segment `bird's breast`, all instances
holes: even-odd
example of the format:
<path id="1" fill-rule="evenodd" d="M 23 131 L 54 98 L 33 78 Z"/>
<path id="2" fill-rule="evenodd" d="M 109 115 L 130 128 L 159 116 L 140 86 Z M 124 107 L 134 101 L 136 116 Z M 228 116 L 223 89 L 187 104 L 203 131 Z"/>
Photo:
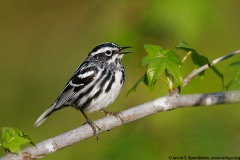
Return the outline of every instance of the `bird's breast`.
<path id="1" fill-rule="evenodd" d="M 91 112 L 98 111 L 106 107 L 114 101 L 120 92 L 124 82 L 124 70 L 122 69 L 118 70 L 114 70 L 116 71 L 110 70 L 108 70 L 102 78 L 97 82 L 89 95 L 89 97 L 87 98 L 83 98 L 82 101 L 80 99 L 79 104 L 84 111 Z"/>

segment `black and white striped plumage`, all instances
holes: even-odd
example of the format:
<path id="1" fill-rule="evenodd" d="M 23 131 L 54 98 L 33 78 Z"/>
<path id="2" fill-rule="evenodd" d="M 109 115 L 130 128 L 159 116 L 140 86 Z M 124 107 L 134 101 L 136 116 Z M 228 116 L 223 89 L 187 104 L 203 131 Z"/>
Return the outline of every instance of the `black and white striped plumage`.
<path id="1" fill-rule="evenodd" d="M 62 92 L 52 105 L 39 117 L 35 123 L 35 127 L 41 125 L 46 119 L 50 115 L 55 111 L 61 109 L 65 107 L 70 106 L 74 107 L 82 112 L 86 119 L 89 124 L 92 125 L 91 122 L 83 111 L 90 112 L 98 111 L 106 107 L 115 100 L 121 89 L 124 83 L 125 79 L 125 72 L 121 62 L 123 55 L 131 52 L 125 52 L 121 50 L 131 47 L 121 47 L 118 45 L 110 42 L 106 42 L 97 46 L 91 51 L 86 59 L 77 69 L 71 78 L 66 85 Z"/>

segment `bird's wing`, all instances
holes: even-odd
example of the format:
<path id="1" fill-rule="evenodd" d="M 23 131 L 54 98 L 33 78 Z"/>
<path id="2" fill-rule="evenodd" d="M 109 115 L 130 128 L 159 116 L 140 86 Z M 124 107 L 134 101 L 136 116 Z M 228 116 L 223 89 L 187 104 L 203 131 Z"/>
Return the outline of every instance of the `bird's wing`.
<path id="1" fill-rule="evenodd" d="M 93 64 L 92 65 L 88 63 L 82 63 L 75 72 L 71 79 L 68 82 L 60 95 L 54 103 L 39 117 L 35 123 L 35 125 L 36 127 L 40 125 L 45 121 L 47 117 L 53 113 L 55 111 L 60 109 L 65 106 L 69 105 L 71 105 L 67 103 L 73 96 L 87 85 L 89 84 L 95 79 L 98 72 L 98 68 Z"/>
<path id="2" fill-rule="evenodd" d="M 68 105 L 67 102 L 68 101 L 78 92 L 93 81 L 95 79 L 98 72 L 98 70 L 96 66 L 95 65 L 91 65 L 87 64 L 89 65 L 82 65 L 77 69 L 72 77 L 68 82 L 60 95 L 57 99 L 56 102 L 56 106 L 55 104 L 54 110 L 57 110 L 61 108 L 62 106 L 67 105 Z"/>

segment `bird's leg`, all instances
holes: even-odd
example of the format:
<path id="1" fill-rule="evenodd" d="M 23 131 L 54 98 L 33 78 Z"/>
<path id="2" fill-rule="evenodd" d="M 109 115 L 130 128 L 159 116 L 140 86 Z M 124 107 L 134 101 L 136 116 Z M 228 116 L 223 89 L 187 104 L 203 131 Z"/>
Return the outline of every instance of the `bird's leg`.
<path id="1" fill-rule="evenodd" d="M 84 112 L 83 110 L 80 110 L 81 112 L 84 116 L 88 124 L 89 124 L 93 131 L 94 136 L 96 136 L 97 138 L 97 139 L 98 141 L 98 137 L 97 137 L 96 132 L 96 128 L 99 130 L 101 130 L 95 123 L 90 120 Z"/>
<path id="2" fill-rule="evenodd" d="M 121 120 L 122 124 L 123 122 L 123 120 L 120 115 L 121 114 L 123 113 L 119 112 L 109 112 L 103 109 L 100 110 L 107 116 L 111 116 L 111 115 L 116 117 L 116 118 Z"/>

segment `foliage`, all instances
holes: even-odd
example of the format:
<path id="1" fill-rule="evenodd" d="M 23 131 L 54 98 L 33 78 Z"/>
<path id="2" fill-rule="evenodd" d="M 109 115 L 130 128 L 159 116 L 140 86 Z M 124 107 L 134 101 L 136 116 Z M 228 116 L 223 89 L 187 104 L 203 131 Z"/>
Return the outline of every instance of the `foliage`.
<path id="1" fill-rule="evenodd" d="M 31 143 L 33 146 L 34 144 L 28 135 L 24 132 L 16 128 L 12 127 L 3 127 L 1 128 L 0 128 L 2 131 L 2 143 L 1 141 L 0 146 L 7 152 L 16 153 L 17 155 L 20 151 L 20 145 L 26 144 L 27 143 Z"/>
<path id="2" fill-rule="evenodd" d="M 177 84 L 178 85 L 182 87 L 183 83 L 182 65 L 186 60 L 189 55 L 191 55 L 191 60 L 195 67 L 196 68 L 200 67 L 206 64 L 208 64 L 214 73 L 221 79 L 223 85 L 223 83 L 224 79 L 223 74 L 218 71 L 216 67 L 212 66 L 210 62 L 207 57 L 204 56 L 198 52 L 194 49 L 190 47 L 187 43 L 183 42 L 179 42 L 177 46 L 176 45 L 176 49 L 180 49 L 185 51 L 186 55 L 181 59 L 179 55 L 172 49 L 169 49 L 163 50 L 161 46 L 153 45 L 144 45 L 144 47 L 148 55 L 143 58 L 142 59 L 139 65 L 139 67 L 144 67 L 142 66 L 148 65 L 147 71 L 128 92 L 128 94 L 131 92 L 135 93 L 136 91 L 137 86 L 143 81 L 148 87 L 150 91 L 153 91 L 155 84 L 158 79 L 160 79 L 165 82 L 168 86 L 170 91 L 174 89 L 174 80 L 176 80 Z M 205 72 L 203 71 L 198 74 L 202 77 L 203 77 Z M 161 77 L 164 74 L 166 78 Z"/>
<path id="3" fill-rule="evenodd" d="M 240 60 L 233 62 L 232 63 L 228 65 L 228 69 L 229 67 L 232 68 L 237 68 L 236 72 L 234 76 L 226 86 L 226 89 L 228 89 L 235 83 L 239 85 L 240 85 Z"/>
<path id="4" fill-rule="evenodd" d="M 168 78 L 170 78 L 170 74 L 171 75 L 174 77 L 178 84 L 182 85 L 183 77 L 182 78 L 182 73 L 179 67 L 182 65 L 180 58 L 172 49 L 164 50 L 159 46 L 151 45 L 145 45 L 144 47 L 148 54 L 148 55 L 141 60 L 140 65 L 141 67 L 148 64 L 147 74 L 146 74 L 148 82 L 148 86 L 150 90 L 153 90 L 154 85 L 157 80 L 164 72 L 165 71 Z M 169 88 L 171 88 L 172 90 L 171 80 L 167 81 L 167 83 L 168 85 L 169 83 Z"/>
<path id="5" fill-rule="evenodd" d="M 187 52 L 189 52 L 190 55 L 191 53 L 191 57 L 193 64 L 194 62 L 195 68 L 198 68 L 206 64 L 210 65 L 213 72 L 222 80 L 222 85 L 224 81 L 224 79 L 223 74 L 219 72 L 215 66 L 212 66 L 211 65 L 211 63 L 207 57 L 202 55 L 194 49 L 187 44 L 188 43 L 183 42 L 179 42 L 179 43 L 176 48 L 179 49 L 181 49 Z M 198 75 L 203 76 L 205 72 L 205 71 L 203 71 Z"/>

